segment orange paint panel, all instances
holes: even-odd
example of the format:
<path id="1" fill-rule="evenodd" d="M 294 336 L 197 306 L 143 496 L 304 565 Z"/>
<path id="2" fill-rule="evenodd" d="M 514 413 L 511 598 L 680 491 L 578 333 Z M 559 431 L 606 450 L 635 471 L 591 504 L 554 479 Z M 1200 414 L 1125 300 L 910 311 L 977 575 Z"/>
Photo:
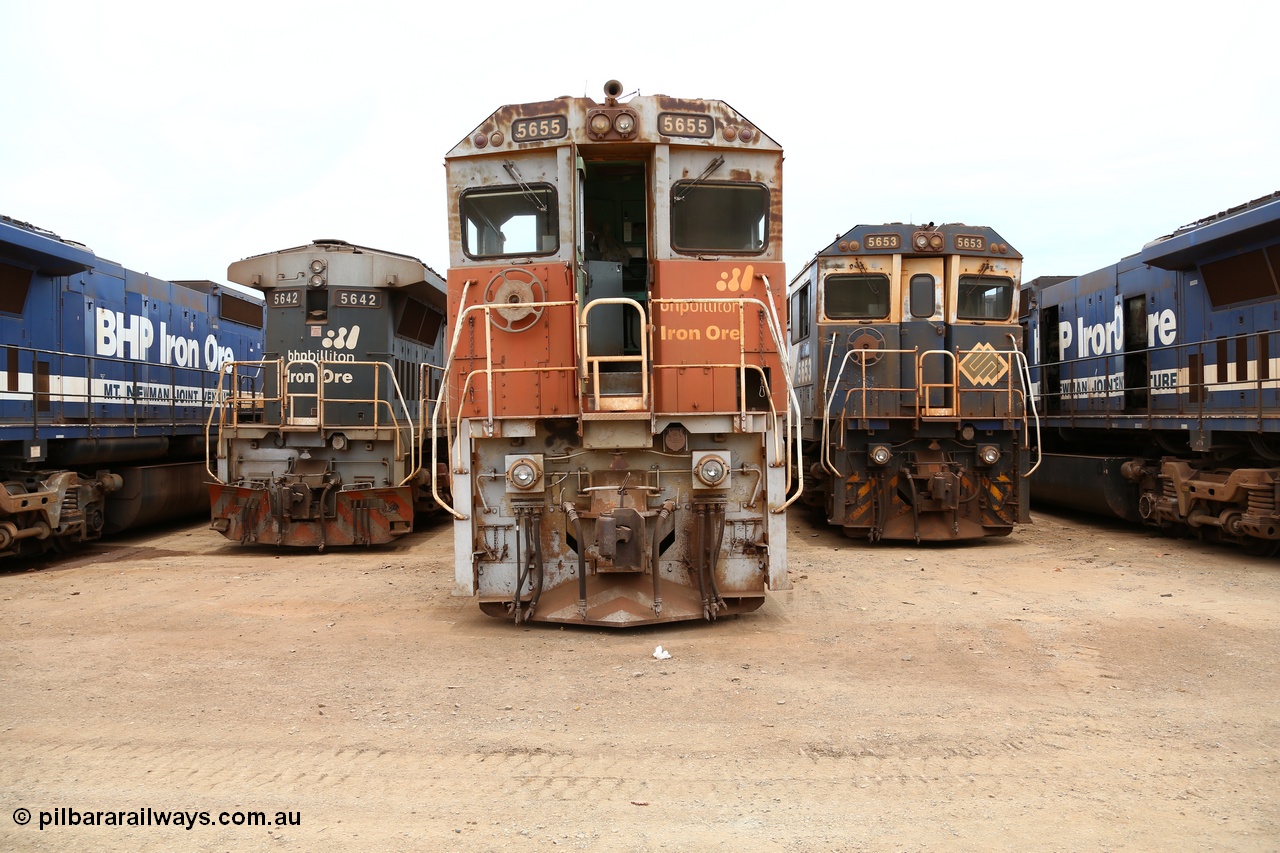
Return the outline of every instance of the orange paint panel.
<path id="1" fill-rule="evenodd" d="M 562 263 L 511 267 L 457 268 L 449 272 L 449 322 L 454 356 L 450 374 L 451 412 L 454 417 L 533 417 L 577 412 L 576 381 L 575 313 L 572 305 L 552 305 L 574 300 L 574 290 L 570 270 Z M 489 377 L 484 373 L 491 357 L 494 412 L 489 411 Z M 476 307 L 491 305 L 487 314 Z M 457 341 L 452 340 L 453 329 L 457 328 Z M 457 317 L 465 311 L 460 328 Z M 464 285 L 466 289 L 466 303 L 462 303 Z"/>
<path id="2" fill-rule="evenodd" d="M 651 313 L 653 332 L 654 392 L 658 412 L 702 411 L 730 412 L 738 410 L 739 371 L 734 367 L 703 367 L 707 365 L 737 365 L 744 356 L 747 364 L 768 368 L 774 408 L 786 407 L 782 369 L 764 306 L 747 299 L 769 304 L 770 291 L 781 334 L 786 335 L 785 273 L 782 263 L 754 263 L 743 259 L 716 261 L 659 261 L 656 266 Z M 758 386 L 759 374 L 749 370 L 748 388 Z M 766 276 L 771 288 L 763 286 Z"/>

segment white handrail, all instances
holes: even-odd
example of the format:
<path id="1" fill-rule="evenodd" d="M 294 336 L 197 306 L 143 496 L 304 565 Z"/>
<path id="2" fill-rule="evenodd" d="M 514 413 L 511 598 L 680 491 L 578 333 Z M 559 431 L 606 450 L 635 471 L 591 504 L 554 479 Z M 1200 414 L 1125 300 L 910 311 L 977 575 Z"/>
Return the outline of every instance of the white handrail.
<path id="1" fill-rule="evenodd" d="M 1040 424 L 1035 396 L 1032 389 L 1028 362 L 1024 353 L 1018 348 L 1016 338 L 1010 332 L 1007 336 L 1013 345 L 1012 351 L 1016 354 L 1021 371 L 1020 376 L 1024 385 L 1024 398 L 1030 401 L 1033 423 L 1035 424 L 1037 457 L 1036 463 L 1023 476 L 1028 479 L 1040 465 L 1043 459 L 1043 455 Z"/>

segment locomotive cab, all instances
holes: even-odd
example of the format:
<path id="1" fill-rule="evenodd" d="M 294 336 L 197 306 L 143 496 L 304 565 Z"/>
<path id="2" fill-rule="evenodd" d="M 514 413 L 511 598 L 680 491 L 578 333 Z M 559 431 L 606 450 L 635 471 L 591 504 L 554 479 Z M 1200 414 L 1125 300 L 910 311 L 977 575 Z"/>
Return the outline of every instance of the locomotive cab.
<path id="1" fill-rule="evenodd" d="M 230 364 L 219 414 L 220 439 L 210 463 L 213 527 L 234 541 L 300 547 L 383 544 L 412 531 L 415 515 L 435 506 L 425 486 L 421 399 L 432 399 L 439 384 L 438 362 L 444 315 L 443 281 L 417 258 L 360 247 L 338 240 L 317 240 L 312 244 L 251 257 L 231 265 L 227 275 L 235 282 L 264 291 L 267 303 L 266 350 L 261 361 Z M 237 391 L 244 375 L 260 376 L 254 396 Z"/>
<path id="2" fill-rule="evenodd" d="M 451 437 L 447 464 L 452 490 L 459 594 L 477 594 L 483 611 L 523 621 L 632 625 L 746 612 L 760 606 L 766 589 L 784 585 L 788 372 L 782 368 L 785 307 L 781 300 L 781 148 L 722 102 L 639 95 L 623 102 L 620 84 L 609 82 L 603 103 L 576 97 L 500 108 L 446 156 L 450 196 L 449 348 L 444 397 L 435 411 L 434 429 Z"/>
<path id="3" fill-rule="evenodd" d="M 828 521 L 853 536 L 921 541 L 953 541 L 1009 534 L 1015 524 L 1027 521 L 1027 492 L 1020 481 L 1028 466 L 1025 432 L 1027 380 L 1014 313 L 1021 259 L 992 229 L 957 224 L 916 226 L 896 223 L 858 226 L 824 249 L 789 286 L 793 324 L 791 342 L 810 468 L 803 473 L 812 483 L 808 503 L 824 508 Z"/>

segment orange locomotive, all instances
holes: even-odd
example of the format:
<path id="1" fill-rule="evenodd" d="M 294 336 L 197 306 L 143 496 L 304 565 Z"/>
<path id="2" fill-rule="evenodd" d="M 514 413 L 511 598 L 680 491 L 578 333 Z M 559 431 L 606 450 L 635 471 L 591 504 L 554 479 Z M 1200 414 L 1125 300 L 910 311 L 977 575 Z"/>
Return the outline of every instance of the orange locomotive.
<path id="1" fill-rule="evenodd" d="M 586 97 L 504 106 L 487 118 L 446 156 L 450 222 L 449 329 L 445 387 L 428 429 L 448 438 L 451 496 L 455 525 L 456 593 L 477 596 L 484 613 L 525 621 L 622 626 L 715 617 L 757 609 L 769 589 L 787 588 L 784 507 L 797 496 L 788 478 L 791 428 L 782 243 L 782 149 L 724 102 L 638 95 L 622 101 L 620 84 L 608 82 L 603 104 Z"/>

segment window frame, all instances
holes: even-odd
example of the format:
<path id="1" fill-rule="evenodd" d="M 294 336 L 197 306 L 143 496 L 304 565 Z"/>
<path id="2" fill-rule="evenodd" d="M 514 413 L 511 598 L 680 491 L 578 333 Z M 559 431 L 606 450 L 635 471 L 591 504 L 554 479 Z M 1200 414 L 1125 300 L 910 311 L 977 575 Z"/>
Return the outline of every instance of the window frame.
<path id="1" fill-rule="evenodd" d="M 956 321 L 1008 323 L 1012 322 L 1013 311 L 1017 304 L 1015 299 L 1016 285 L 1013 278 L 1008 276 L 963 274 L 958 277 L 955 304 L 955 317 Z M 961 295 L 961 290 L 966 284 L 966 280 L 995 283 L 1000 282 L 1006 285 L 1005 290 L 1008 295 L 1006 309 L 1001 316 L 972 316 L 961 313 L 965 303 Z"/>
<path id="2" fill-rule="evenodd" d="M 770 245 L 772 191 L 764 183 L 753 181 L 702 181 L 690 179 L 673 182 L 670 189 L 670 229 L 669 238 L 671 250 L 676 253 L 692 255 L 705 254 L 715 254 L 753 256 L 762 255 L 768 252 Z M 763 203 L 761 219 L 760 246 L 753 248 L 727 248 L 711 246 L 681 246 L 677 240 L 679 218 L 675 207 L 687 197 L 688 193 L 681 195 L 682 188 L 693 191 L 717 189 L 758 190 L 763 192 Z"/>
<path id="3" fill-rule="evenodd" d="M 812 282 L 807 282 L 794 292 L 791 297 L 792 303 L 789 309 L 789 324 L 791 328 L 791 338 L 790 343 L 797 344 L 809 337 L 811 322 L 809 296 Z"/>
<path id="4" fill-rule="evenodd" d="M 893 296 L 892 279 L 888 274 L 881 272 L 842 272 L 831 272 L 823 278 L 822 316 L 829 320 L 845 322 L 888 320 L 893 314 Z M 854 280 L 867 280 L 874 279 L 883 283 L 885 288 L 883 314 L 833 314 L 828 309 L 832 283 L 843 279 Z"/>
<path id="5" fill-rule="evenodd" d="M 459 194 L 458 207 L 460 234 L 460 245 L 463 253 L 468 259 L 481 261 L 525 257 L 550 256 L 558 254 L 562 243 L 561 234 L 559 194 L 556 186 L 548 182 L 538 182 L 523 186 L 515 184 L 470 187 Z M 480 221 L 467 215 L 467 205 L 473 198 L 487 196 L 528 196 L 529 190 L 536 194 L 546 191 L 548 208 L 545 214 L 547 226 L 554 228 L 554 248 L 535 251 L 515 251 L 498 253 L 480 252 L 469 245 L 469 223 Z M 545 232 L 534 236 L 539 240 L 550 235 Z M 495 226 L 500 234 L 502 228 Z M 513 216 L 504 221 L 509 222 Z"/>

